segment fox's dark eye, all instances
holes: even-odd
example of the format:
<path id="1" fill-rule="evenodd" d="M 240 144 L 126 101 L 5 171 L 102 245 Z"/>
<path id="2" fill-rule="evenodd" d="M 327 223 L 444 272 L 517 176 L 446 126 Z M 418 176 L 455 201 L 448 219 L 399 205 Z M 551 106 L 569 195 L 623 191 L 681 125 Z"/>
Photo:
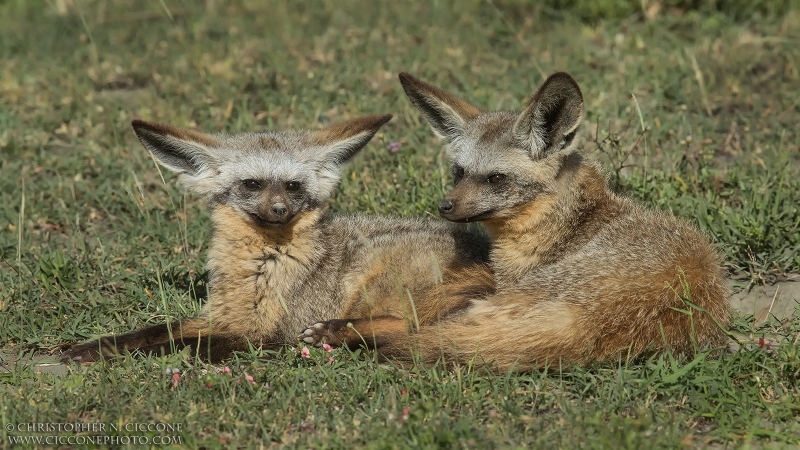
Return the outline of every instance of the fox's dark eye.
<path id="1" fill-rule="evenodd" d="M 286 184 L 286 189 L 289 191 L 297 191 L 300 187 L 300 183 L 296 181 L 291 181 Z"/>
<path id="2" fill-rule="evenodd" d="M 464 177 L 464 169 L 460 167 L 457 167 L 455 170 L 455 177 L 458 179 L 460 179 Z"/>
<path id="3" fill-rule="evenodd" d="M 498 183 L 504 179 L 506 175 L 502 174 L 494 174 L 490 176 L 489 176 L 487 180 L 490 183 Z"/>
<path id="4" fill-rule="evenodd" d="M 261 184 L 259 181 L 252 179 L 246 179 L 248 180 L 243 180 L 242 184 L 246 189 L 251 190 L 257 190 L 261 188 Z"/>

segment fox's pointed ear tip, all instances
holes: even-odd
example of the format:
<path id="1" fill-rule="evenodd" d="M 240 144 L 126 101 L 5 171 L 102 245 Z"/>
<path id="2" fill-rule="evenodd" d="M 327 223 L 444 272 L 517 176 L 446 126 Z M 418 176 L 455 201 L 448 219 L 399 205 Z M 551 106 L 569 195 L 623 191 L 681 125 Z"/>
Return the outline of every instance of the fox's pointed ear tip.
<path id="1" fill-rule="evenodd" d="M 140 119 L 133 119 L 131 122 L 131 126 L 136 130 L 145 129 L 149 129 L 151 130 L 157 127 L 158 124 Z"/>
<path id="2" fill-rule="evenodd" d="M 551 75 L 550 78 L 556 78 L 575 79 L 572 75 L 567 72 L 563 71 L 559 71 Z"/>
<path id="3" fill-rule="evenodd" d="M 393 118 L 393 114 L 377 114 L 373 115 L 364 116 L 354 119 L 355 121 L 360 122 L 360 126 L 366 127 L 371 129 L 380 127 L 389 121 Z"/>
<path id="4" fill-rule="evenodd" d="M 561 71 L 563 72 L 558 72 L 553 74 L 548 77 L 548 81 L 561 81 L 569 83 L 575 85 L 576 87 L 579 86 L 577 81 L 571 74 Z"/>
<path id="5" fill-rule="evenodd" d="M 401 83 L 401 84 L 412 83 L 416 81 L 418 79 L 409 73 L 404 71 L 398 74 L 398 77 Z"/>

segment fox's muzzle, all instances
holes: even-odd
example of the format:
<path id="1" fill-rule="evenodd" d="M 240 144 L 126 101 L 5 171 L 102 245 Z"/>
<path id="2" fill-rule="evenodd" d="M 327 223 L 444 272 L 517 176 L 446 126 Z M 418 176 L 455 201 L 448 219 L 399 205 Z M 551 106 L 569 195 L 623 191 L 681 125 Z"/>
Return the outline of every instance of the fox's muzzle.
<path id="1" fill-rule="evenodd" d="M 448 198 L 446 198 L 439 203 L 438 209 L 441 217 L 447 220 L 455 222 L 464 222 L 471 221 L 472 212 L 463 210 L 463 207 L 458 207 L 455 201 Z"/>
<path id="2" fill-rule="evenodd" d="M 285 204 L 281 203 L 277 203 L 273 205 L 272 204 L 271 211 L 272 215 L 276 217 L 282 217 L 287 215 L 288 211 L 288 210 Z"/>
<path id="3" fill-rule="evenodd" d="M 438 208 L 441 215 L 443 216 L 453 211 L 454 205 L 452 201 L 448 199 L 444 199 L 439 203 Z"/>
<path id="4" fill-rule="evenodd" d="M 471 222 L 483 220 L 491 217 L 494 213 L 493 209 L 485 204 L 475 202 L 473 198 L 468 195 L 465 196 L 464 193 L 470 194 L 459 185 L 445 198 L 439 203 L 438 208 L 441 217 L 452 222 Z"/>
<path id="5" fill-rule="evenodd" d="M 290 222 L 294 215 L 294 213 L 290 205 L 283 201 L 275 201 L 273 200 L 261 206 L 256 214 L 251 214 L 255 222 L 260 226 L 267 226 L 282 225 Z"/>

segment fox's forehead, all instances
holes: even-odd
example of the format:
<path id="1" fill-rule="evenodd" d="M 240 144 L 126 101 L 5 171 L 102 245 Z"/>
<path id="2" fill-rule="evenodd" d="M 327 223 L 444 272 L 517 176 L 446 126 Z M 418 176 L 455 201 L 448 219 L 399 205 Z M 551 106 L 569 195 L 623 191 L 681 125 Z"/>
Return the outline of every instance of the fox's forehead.
<path id="1" fill-rule="evenodd" d="M 449 145 L 448 155 L 453 163 L 463 168 L 468 172 L 481 174 L 499 172 L 507 172 L 515 167 L 530 164 L 531 161 L 527 151 L 523 150 L 515 140 L 512 131 L 516 118 L 516 113 L 503 111 L 482 113 L 465 124 L 463 135 L 457 140 Z"/>
<path id="2" fill-rule="evenodd" d="M 512 134 L 512 129 L 517 118 L 517 113 L 508 111 L 493 111 L 489 112 L 484 112 L 469 120 L 465 126 L 464 134 L 483 144 L 496 144 L 509 143 L 513 139 Z"/>
<path id="3" fill-rule="evenodd" d="M 246 134 L 221 137 L 221 145 L 215 152 L 218 157 L 220 174 L 226 177 L 239 179 L 276 180 L 305 180 L 316 168 L 314 155 L 320 150 L 319 146 L 312 143 L 305 133 L 250 133 Z"/>

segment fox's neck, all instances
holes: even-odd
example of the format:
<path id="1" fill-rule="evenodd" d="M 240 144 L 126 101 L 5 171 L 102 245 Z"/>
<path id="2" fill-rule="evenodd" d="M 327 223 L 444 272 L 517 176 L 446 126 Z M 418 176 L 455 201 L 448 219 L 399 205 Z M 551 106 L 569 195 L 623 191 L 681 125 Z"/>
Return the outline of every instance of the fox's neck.
<path id="1" fill-rule="evenodd" d="M 609 215 L 600 212 L 615 203 L 614 195 L 608 190 L 605 177 L 592 165 L 581 163 L 569 173 L 560 176 L 553 191 L 540 195 L 531 202 L 518 206 L 508 218 L 489 220 L 484 223 L 493 239 L 491 258 L 499 288 L 516 284 L 523 276 L 539 267 L 554 263 L 573 249 L 582 245 L 596 233 L 602 225 L 603 218 Z"/>
<path id="2" fill-rule="evenodd" d="M 303 213 L 292 225 L 279 230 L 256 227 L 229 207 L 222 205 L 213 209 L 214 234 L 208 252 L 209 292 L 206 310 L 211 320 L 221 332 L 225 332 L 227 327 L 244 328 L 257 338 L 268 339 L 276 333 L 287 308 L 291 309 L 295 306 L 293 294 L 313 271 L 325 254 L 324 233 L 319 224 L 322 214 L 319 210 Z"/>
<path id="3" fill-rule="evenodd" d="M 256 226 L 236 213 L 232 208 L 225 206 L 219 206 L 212 211 L 212 220 L 214 224 L 214 237 L 211 247 L 228 253 L 237 248 L 245 248 L 258 249 L 271 248 L 280 253 L 285 253 L 293 248 L 302 248 L 315 244 L 317 240 L 321 239 L 321 233 L 317 224 L 323 214 L 319 211 L 313 211 L 305 212 L 291 224 L 281 228 L 269 228 Z"/>

